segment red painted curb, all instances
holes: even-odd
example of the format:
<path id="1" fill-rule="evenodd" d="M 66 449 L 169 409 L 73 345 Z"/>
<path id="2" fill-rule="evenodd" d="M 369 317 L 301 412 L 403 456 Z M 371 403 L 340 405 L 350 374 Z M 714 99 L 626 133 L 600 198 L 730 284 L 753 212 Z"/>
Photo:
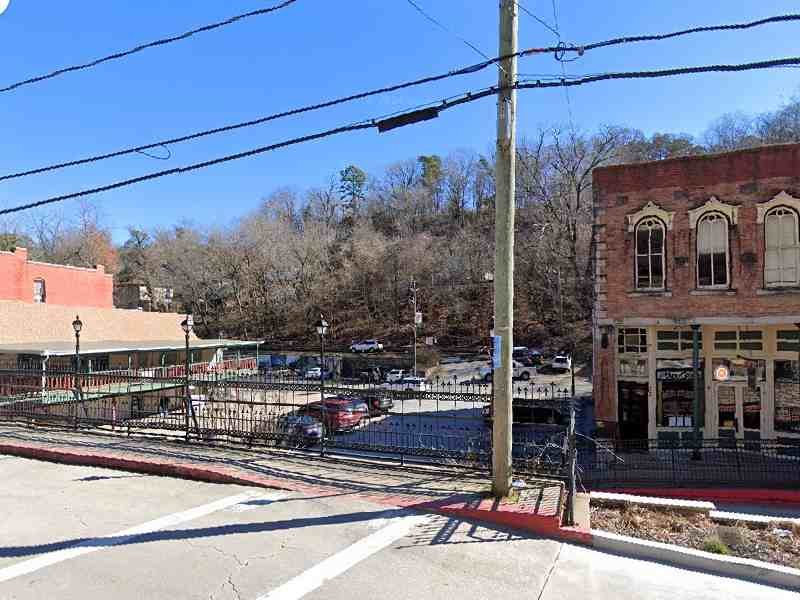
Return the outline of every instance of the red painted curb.
<path id="1" fill-rule="evenodd" d="M 243 474 L 224 466 L 203 467 L 190 464 L 126 458 L 114 455 L 11 444 L 0 444 L 0 454 L 66 464 L 114 469 L 160 476 L 166 476 L 210 483 L 231 484 L 319 494 L 339 494 L 335 488 L 277 480 L 254 475 Z M 512 528 L 546 537 L 584 544 L 592 545 L 592 535 L 589 530 L 561 526 L 558 517 L 535 514 L 521 510 L 513 503 L 504 504 L 470 494 L 423 502 L 408 497 L 370 493 L 353 493 L 358 497 L 378 504 L 396 506 L 452 517 L 464 518 Z"/>
<path id="2" fill-rule="evenodd" d="M 800 490 L 784 490 L 739 488 L 727 489 L 702 488 L 690 489 L 672 488 L 668 489 L 650 488 L 622 488 L 618 489 L 602 489 L 597 491 L 645 496 L 717 502 L 773 504 L 800 504 Z"/>

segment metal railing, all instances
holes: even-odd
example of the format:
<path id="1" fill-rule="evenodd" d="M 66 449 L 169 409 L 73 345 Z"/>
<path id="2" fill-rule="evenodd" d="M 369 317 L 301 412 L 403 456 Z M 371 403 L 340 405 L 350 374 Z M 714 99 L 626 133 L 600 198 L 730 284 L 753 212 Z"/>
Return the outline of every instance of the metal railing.
<path id="1" fill-rule="evenodd" d="M 80 399 L 74 386 L 75 373 L 0 372 L 0 419 L 67 424 L 72 427 L 101 427 L 151 435 L 180 436 L 208 441 L 243 443 L 252 446 L 266 445 L 395 456 L 401 460 L 454 463 L 488 469 L 491 458 L 491 387 L 483 383 L 433 379 L 418 387 L 404 384 L 374 384 L 345 380 L 325 381 L 326 410 L 322 411 L 320 381 L 255 372 L 255 363 L 244 359 L 212 371 L 191 372 L 188 403 L 183 369 L 171 368 L 154 373 L 146 370 L 80 374 Z M 536 386 L 521 381 L 514 389 L 513 458 L 518 471 L 562 477 L 567 473 L 565 433 L 570 415 L 568 391 L 554 386 Z"/>
<path id="2" fill-rule="evenodd" d="M 578 437 L 578 479 L 584 486 L 593 488 L 650 486 L 693 487 L 714 485 L 735 486 L 797 487 L 800 483 L 800 445 L 793 445 L 770 440 L 728 439 L 706 439 L 701 441 L 656 439 L 642 440 L 590 440 Z"/>

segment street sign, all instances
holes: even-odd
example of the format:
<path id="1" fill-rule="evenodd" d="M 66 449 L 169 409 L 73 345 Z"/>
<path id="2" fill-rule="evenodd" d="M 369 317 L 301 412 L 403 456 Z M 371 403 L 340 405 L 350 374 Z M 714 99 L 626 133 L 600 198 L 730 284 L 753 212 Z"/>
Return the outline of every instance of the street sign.
<path id="1" fill-rule="evenodd" d="M 501 336 L 493 336 L 493 340 L 492 363 L 493 369 L 499 369 L 502 365 L 501 351 L 502 347 L 502 340 Z"/>
<path id="2" fill-rule="evenodd" d="M 415 324 L 419 325 L 422 324 L 423 320 L 422 319 L 422 313 L 420 312 L 416 312 L 415 315 Z"/>

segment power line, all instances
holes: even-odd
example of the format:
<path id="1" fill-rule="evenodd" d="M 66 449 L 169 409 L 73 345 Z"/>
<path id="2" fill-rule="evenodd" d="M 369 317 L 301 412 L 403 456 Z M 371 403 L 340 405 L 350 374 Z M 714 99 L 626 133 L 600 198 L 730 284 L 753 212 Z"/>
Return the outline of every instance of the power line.
<path id="1" fill-rule="evenodd" d="M 198 139 L 209 136 L 255 126 L 276 120 L 379 95 L 459 76 L 476 73 L 509 57 L 499 57 L 448 72 L 354 94 L 318 103 L 284 111 L 242 122 L 226 125 L 181 136 L 95 155 L 22 171 L 0 176 L 0 182 L 91 163 L 132 154 Z M 515 56 L 520 57 L 552 50 L 547 48 L 530 48 L 516 53 Z"/>
<path id="2" fill-rule="evenodd" d="M 380 131 L 382 121 L 369 120 L 328 130 L 225 156 L 185 166 L 156 172 L 97 187 L 0 210 L 0 216 L 67 200 L 96 194 L 171 175 L 185 173 L 236 160 L 264 153 L 281 148 L 324 138 L 343 133 L 377 127 Z M 652 71 L 618 72 L 599 74 L 570 80 L 555 82 L 517 82 L 512 88 L 517 89 L 534 89 L 582 85 L 609 80 L 656 78 L 714 72 L 737 72 L 800 65 L 800 57 L 786 58 L 731 65 L 724 64 L 676 68 Z M 497 85 L 482 90 L 466 92 L 461 98 L 443 101 L 437 105 L 437 113 L 496 94 L 500 91 Z M 411 113 L 407 113 L 409 117 L 405 122 L 412 123 L 417 121 Z"/>
<path id="3" fill-rule="evenodd" d="M 519 2 L 515 2 L 518 8 L 520 9 L 536 21 L 555 35 L 559 40 L 560 38 L 559 32 L 543 19 L 539 17 Z"/>
<path id="4" fill-rule="evenodd" d="M 438 81 L 458 76 L 476 73 L 511 56 L 504 56 L 494 58 L 449 72 L 384 87 L 269 115 L 251 120 L 223 126 L 155 142 L 82 158 L 0 176 L 0 181 L 9 180 L 91 163 L 136 153 L 143 153 L 147 150 L 189 141 L 213 135 L 259 125 L 264 123 L 353 101 Z M 568 46 L 561 44 L 555 46 L 525 49 L 512 55 L 520 58 L 539 53 L 574 51 L 581 53 L 586 50 L 600 48 L 618 44 L 644 41 L 648 39 L 662 39 L 704 31 L 745 29 L 771 23 L 800 20 L 800 14 L 794 14 L 771 17 L 747 23 L 701 27 L 651 36 L 640 36 L 633 38 L 617 38 L 584 46 Z M 555 75 L 535 75 L 539 79 L 559 79 Z M 570 79 L 562 69 L 562 80 Z"/>
<path id="5" fill-rule="evenodd" d="M 227 26 L 248 18 L 265 15 L 287 7 L 298 0 L 286 0 L 281 3 L 267 8 L 255 10 L 234 16 L 225 20 L 213 23 L 173 36 L 142 44 L 127 50 L 117 52 L 89 62 L 59 69 L 46 74 L 29 78 L 0 88 L 0 93 L 9 92 L 18 88 L 50 79 L 72 72 L 88 69 L 110 61 L 117 60 L 148 49 L 169 44 L 187 39 L 199 33 L 203 33 Z"/>
<path id="6" fill-rule="evenodd" d="M 185 166 L 159 171 L 101 186 L 58 196 L 12 208 L 0 210 L 0 216 L 63 201 L 96 194 L 171 175 L 185 173 L 236 160 L 268 152 L 274 150 L 339 134 L 374 127 L 374 123 L 366 122 L 336 128 L 249 150 Z"/>
<path id="7" fill-rule="evenodd" d="M 564 86 L 564 92 L 571 133 L 574 138 L 575 135 L 575 128 L 569 88 Z M 560 32 L 556 0 L 551 0 L 556 35 L 560 46 L 563 44 Z M 559 60 L 562 74 L 565 80 L 567 77 L 566 69 L 564 60 Z"/>
<path id="8" fill-rule="evenodd" d="M 659 41 L 691 34 L 720 31 L 744 30 L 768 24 L 800 20 L 800 14 L 785 14 L 747 22 L 721 25 L 703 26 L 661 34 L 629 36 L 615 38 L 582 46 L 570 45 L 564 46 L 562 50 L 579 52 L 628 43 L 634 43 L 646 41 Z"/>
<path id="9" fill-rule="evenodd" d="M 452 35 L 485 59 L 490 59 L 487 55 L 477 47 L 470 42 L 447 27 L 441 22 L 430 15 L 413 0 L 405 0 L 426 19 L 437 26 L 450 35 Z"/>

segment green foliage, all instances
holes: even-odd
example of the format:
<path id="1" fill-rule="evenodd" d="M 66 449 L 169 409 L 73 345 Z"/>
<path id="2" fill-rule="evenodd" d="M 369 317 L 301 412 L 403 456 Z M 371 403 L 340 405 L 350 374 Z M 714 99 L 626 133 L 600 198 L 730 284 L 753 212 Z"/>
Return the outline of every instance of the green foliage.
<path id="1" fill-rule="evenodd" d="M 725 544 L 717 537 L 709 537 L 704 541 L 703 546 L 704 551 L 716 554 L 725 555 L 730 555 L 731 551 L 729 547 Z"/>

